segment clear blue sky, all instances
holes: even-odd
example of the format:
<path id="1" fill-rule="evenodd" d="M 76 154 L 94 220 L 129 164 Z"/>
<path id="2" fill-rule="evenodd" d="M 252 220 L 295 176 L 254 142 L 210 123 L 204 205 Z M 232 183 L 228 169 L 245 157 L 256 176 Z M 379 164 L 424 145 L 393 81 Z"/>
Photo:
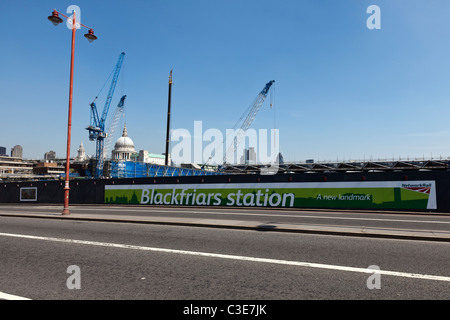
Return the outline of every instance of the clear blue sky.
<path id="1" fill-rule="evenodd" d="M 286 160 L 301 161 L 307 159 L 326 160 L 431 157 L 448 157 L 450 153 L 450 37 L 450 0 L 226 0 L 32 1 L 4 0 L 0 2 L 0 64 L 0 145 L 9 149 L 18 143 L 24 147 L 24 158 L 42 158 L 45 152 L 55 150 L 58 157 L 65 157 L 69 78 L 70 32 L 64 24 L 54 27 L 47 19 L 54 8 L 62 12 L 71 4 L 81 7 L 81 22 L 93 28 L 99 40 L 91 44 L 83 38 L 84 30 L 77 31 L 72 138 L 72 156 L 82 140 L 89 155 L 95 153 L 95 142 L 88 141 L 89 105 L 105 82 L 122 51 L 126 52 L 122 71 L 111 106 L 110 116 L 121 96 L 127 94 L 126 121 L 129 135 L 138 149 L 162 154 L 165 146 L 168 76 L 173 67 L 172 127 L 193 130 L 194 120 L 202 120 L 204 128 L 229 129 L 268 81 L 275 80 L 275 114 L 266 103 L 257 116 L 253 127 L 271 129 L 275 125 L 280 131 L 281 150 Z M 381 8 L 381 30 L 368 30 L 366 8 L 373 3 Z M 96 104 L 102 110 L 108 85 Z"/>

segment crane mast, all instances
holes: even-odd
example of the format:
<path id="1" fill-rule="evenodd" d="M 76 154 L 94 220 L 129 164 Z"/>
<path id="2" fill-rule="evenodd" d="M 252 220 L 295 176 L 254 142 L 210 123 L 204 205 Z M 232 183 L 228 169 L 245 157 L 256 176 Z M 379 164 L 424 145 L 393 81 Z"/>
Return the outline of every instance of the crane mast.
<path id="1" fill-rule="evenodd" d="M 121 117 L 124 115 L 124 104 L 126 96 L 125 94 L 120 100 L 116 108 L 110 124 L 109 127 L 106 132 L 107 132 L 103 150 L 103 157 L 100 157 L 98 164 L 99 167 L 103 168 L 104 163 L 104 159 L 106 159 L 109 153 L 113 139 L 114 138 L 116 129 Z"/>
<path id="2" fill-rule="evenodd" d="M 242 124 L 240 128 L 235 135 L 233 143 L 230 145 L 227 151 L 224 156 L 223 163 L 225 165 L 230 163 L 230 160 L 234 155 L 238 146 L 242 139 L 254 120 L 257 114 L 264 102 L 271 87 L 275 81 L 273 80 L 268 82 L 263 89 L 258 95 L 255 100 L 250 110 Z"/>
<path id="3" fill-rule="evenodd" d="M 118 79 L 119 74 L 121 69 L 125 53 L 123 51 L 119 57 L 118 61 L 114 69 L 114 72 L 112 80 L 103 110 L 101 118 L 99 118 L 99 115 L 95 101 L 97 97 L 94 100 L 90 105 L 91 109 L 91 124 L 86 128 L 89 132 L 89 140 L 96 141 L 96 160 L 97 162 L 95 172 L 95 177 L 98 178 L 103 175 L 104 151 L 104 141 L 108 133 L 105 130 L 105 125 L 109 109 Z"/>

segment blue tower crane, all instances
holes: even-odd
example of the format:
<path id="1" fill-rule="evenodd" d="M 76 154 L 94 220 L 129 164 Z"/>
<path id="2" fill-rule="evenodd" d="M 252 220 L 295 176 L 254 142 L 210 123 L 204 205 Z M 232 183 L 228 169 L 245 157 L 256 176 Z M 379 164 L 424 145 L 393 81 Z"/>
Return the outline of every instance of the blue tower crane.
<path id="1" fill-rule="evenodd" d="M 107 134 L 105 130 L 105 124 L 111 102 L 115 89 L 123 61 L 125 53 L 123 51 L 119 57 L 118 61 L 115 67 L 113 76 L 111 84 L 106 100 L 105 104 L 103 109 L 101 118 L 99 118 L 99 115 L 95 101 L 98 97 L 98 95 L 90 105 L 91 109 L 91 121 L 90 125 L 86 128 L 89 132 L 89 140 L 96 141 L 96 159 L 97 163 L 94 175 L 96 179 L 104 175 L 103 174 L 104 145 L 104 139 L 106 138 Z"/>

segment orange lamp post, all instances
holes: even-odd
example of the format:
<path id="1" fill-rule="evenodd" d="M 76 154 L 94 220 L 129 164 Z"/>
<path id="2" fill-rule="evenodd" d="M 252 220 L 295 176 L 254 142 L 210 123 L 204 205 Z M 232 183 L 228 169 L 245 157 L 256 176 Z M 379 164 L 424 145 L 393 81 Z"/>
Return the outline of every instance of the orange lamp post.
<path id="1" fill-rule="evenodd" d="M 75 35 L 77 27 L 81 26 L 89 29 L 88 33 L 84 35 L 88 40 L 90 42 L 91 42 L 97 39 L 92 29 L 80 23 L 77 24 L 75 11 L 73 11 L 72 19 L 55 10 L 51 13 L 53 14 L 47 18 L 56 26 L 63 22 L 63 19 L 58 15 L 62 16 L 69 20 L 72 20 L 72 33 L 71 52 L 70 75 L 69 98 L 68 125 L 67 132 L 67 141 L 66 162 L 65 175 L 64 198 L 64 207 L 62 213 L 64 215 L 70 214 L 69 207 L 69 190 L 70 156 L 71 131 L 72 113 L 73 82 L 74 61 L 75 39 Z"/>

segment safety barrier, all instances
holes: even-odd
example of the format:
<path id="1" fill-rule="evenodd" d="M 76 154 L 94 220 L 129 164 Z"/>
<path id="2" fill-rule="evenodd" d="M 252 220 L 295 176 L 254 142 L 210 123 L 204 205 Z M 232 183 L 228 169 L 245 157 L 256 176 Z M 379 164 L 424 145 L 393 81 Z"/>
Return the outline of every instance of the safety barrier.
<path id="1" fill-rule="evenodd" d="M 256 174 L 240 175 L 171 176 L 136 178 L 91 179 L 75 179 L 70 181 L 70 204 L 98 204 L 113 203 L 128 192 L 132 199 L 135 191 L 138 201 L 123 201 L 123 203 L 162 205 L 172 204 L 193 205 L 225 205 L 238 204 L 258 206 L 266 203 L 270 206 L 302 207 L 353 209 L 408 210 L 423 212 L 450 212 L 450 171 L 417 171 L 415 172 L 331 173 L 263 175 Z M 0 182 L 0 203 L 33 203 L 48 204 L 63 203 L 64 191 L 64 181 L 60 180 L 47 181 Z M 386 203 L 385 207 L 378 205 L 379 198 Z M 382 199 L 384 194 L 393 199 Z M 412 206 L 402 201 L 408 200 Z M 187 193 L 193 194 L 188 198 Z M 370 202 L 370 206 L 365 206 Z"/>

